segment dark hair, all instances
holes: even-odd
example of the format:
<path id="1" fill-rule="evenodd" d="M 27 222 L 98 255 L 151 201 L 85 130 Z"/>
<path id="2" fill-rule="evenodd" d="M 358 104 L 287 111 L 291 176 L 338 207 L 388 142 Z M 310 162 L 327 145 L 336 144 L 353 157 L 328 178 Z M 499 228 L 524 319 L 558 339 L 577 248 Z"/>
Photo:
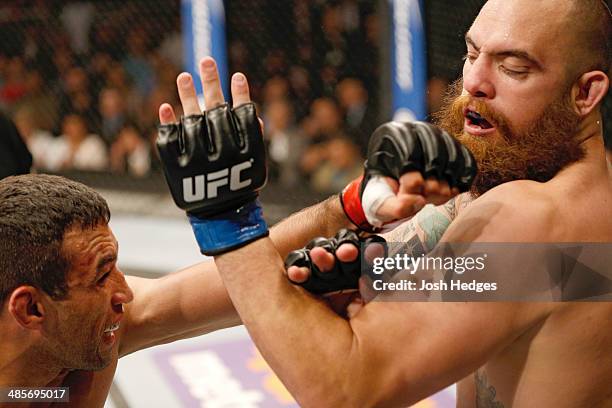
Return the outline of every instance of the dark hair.
<path id="1" fill-rule="evenodd" d="M 104 198 L 94 190 L 82 184 L 59 176 L 45 175 L 24 175 L 9 177 L 0 181 L 0 304 L 4 303 L 12 290 L 22 285 L 31 285 L 44 291 L 56 300 L 66 296 L 67 290 L 65 278 L 69 267 L 69 262 L 61 251 L 63 238 L 66 231 L 73 227 L 89 228 L 108 223 L 110 219 L 110 211 Z"/>

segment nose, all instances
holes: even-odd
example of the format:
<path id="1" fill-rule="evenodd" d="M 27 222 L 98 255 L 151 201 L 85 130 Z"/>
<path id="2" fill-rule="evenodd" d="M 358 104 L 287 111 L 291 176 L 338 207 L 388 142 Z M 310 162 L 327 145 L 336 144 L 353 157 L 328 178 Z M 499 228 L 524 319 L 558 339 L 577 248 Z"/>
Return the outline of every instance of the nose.
<path id="1" fill-rule="evenodd" d="M 130 303 L 133 299 L 133 293 L 130 287 L 128 286 L 123 273 L 117 269 L 118 276 L 117 281 L 117 286 L 111 298 L 112 306 L 119 309 L 125 304 Z"/>
<path id="2" fill-rule="evenodd" d="M 491 99 L 495 97 L 495 88 L 493 82 L 490 59 L 486 55 L 480 54 L 476 59 L 471 62 L 466 60 L 463 71 L 463 88 L 473 97 Z"/>

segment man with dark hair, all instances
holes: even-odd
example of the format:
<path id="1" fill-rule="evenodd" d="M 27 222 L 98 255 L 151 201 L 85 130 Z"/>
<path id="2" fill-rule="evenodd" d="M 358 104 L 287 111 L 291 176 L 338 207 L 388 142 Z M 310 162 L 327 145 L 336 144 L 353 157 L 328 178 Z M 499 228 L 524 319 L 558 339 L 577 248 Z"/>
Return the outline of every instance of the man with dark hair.
<path id="1" fill-rule="evenodd" d="M 158 279 L 147 279 L 124 275 L 117 267 L 118 244 L 109 226 L 110 213 L 106 201 L 91 188 L 59 176 L 47 175 L 23 175 L 8 177 L 0 181 L 0 327 L 3 336 L 0 342 L 0 388 L 3 392 L 18 387 L 68 387 L 71 406 L 88 407 L 103 406 L 112 382 L 118 359 L 135 351 L 237 325 L 240 321 L 217 272 L 213 262 L 204 262 Z M 337 202 L 330 202 L 319 206 L 317 212 L 333 214 L 324 225 L 309 225 L 306 221 L 311 214 L 298 215 L 279 224 L 270 234 L 283 254 L 303 245 L 307 239 L 317 235 L 328 235 L 347 222 L 343 215 L 333 216 Z"/>
<path id="2" fill-rule="evenodd" d="M 0 346 L 0 387 L 5 391 L 12 387 L 70 386 L 70 402 L 76 406 L 103 406 L 119 357 L 140 349 L 238 324 L 238 320 L 218 276 L 208 264 L 198 265 L 160 279 L 151 280 L 124 276 L 117 266 L 118 244 L 109 227 L 110 212 L 105 200 L 93 190 L 81 184 L 58 176 L 44 175 L 20 175 L 0 180 L 0 328 L 2 335 Z"/>
<path id="3" fill-rule="evenodd" d="M 458 381 L 458 405 L 485 407 L 602 407 L 611 405 L 612 359 L 612 303 L 532 302 L 402 302 L 392 295 L 381 301 L 351 303 L 347 319 L 336 314 L 323 302 L 292 285 L 283 276 L 282 250 L 269 240 L 256 199 L 258 185 L 248 186 L 240 197 L 240 184 L 209 199 L 188 193 L 187 177 L 220 165 L 216 160 L 227 151 L 243 145 L 244 127 L 250 128 L 248 143 L 256 142 L 257 128 L 248 118 L 249 89 L 244 74 L 234 74 L 231 86 L 234 109 L 226 108 L 213 60 L 204 59 L 200 67 L 207 111 L 201 120 L 208 121 L 211 134 L 197 133 L 199 117 L 193 116 L 180 127 L 169 104 L 160 106 L 161 129 L 158 144 L 176 203 L 187 210 L 201 249 L 213 254 L 222 279 L 238 312 L 265 359 L 302 406 L 408 406 Z M 428 185 L 439 185 L 438 195 L 447 198 L 456 194 L 438 180 L 424 180 L 420 172 L 410 171 L 389 181 L 393 192 L 374 210 L 365 207 L 370 180 L 360 192 L 359 209 L 368 221 L 383 223 L 400 216 L 417 215 L 399 228 L 395 240 L 415 242 L 427 251 L 435 244 L 463 244 L 461 255 L 483 243 L 600 243 L 605 252 L 612 241 L 612 168 L 605 161 L 600 105 L 609 88 L 611 16 L 601 0 L 490 0 L 482 9 L 466 36 L 467 53 L 458 95 L 453 95 L 439 122 L 472 150 L 480 168 L 472 192 L 438 208 L 426 207 Z M 294 282 L 330 284 L 356 258 L 359 250 L 353 243 L 336 246 L 344 237 L 310 243 L 304 267 L 293 265 L 286 272 Z M 548 265 L 539 265 L 543 258 L 527 259 L 514 255 L 504 270 L 526 290 L 534 283 L 520 272 L 542 266 L 561 272 L 566 270 L 562 259 Z M 177 85 L 186 116 L 201 113 L 189 75 L 181 74 Z M 301 214 L 311 228 L 341 214 L 338 202 L 327 201 L 324 216 L 317 205 Z M 389 124 L 382 137 L 394 142 L 396 133 L 410 134 L 411 125 Z M 346 190 L 342 199 L 347 213 L 357 214 L 355 202 L 347 202 Z M 262 171 L 259 154 L 254 154 L 252 175 Z M 229 168 L 240 160 L 227 156 L 223 165 Z M 293 223 L 299 232 L 286 231 L 299 237 L 305 226 Z M 400 159 L 383 153 L 384 160 L 394 163 Z M 220 242 L 214 238 L 216 233 L 231 240 Z M 211 124 L 226 131 L 217 135 Z M 415 163 L 400 163 L 410 170 Z M 209 149 L 200 156 L 201 144 Z"/>

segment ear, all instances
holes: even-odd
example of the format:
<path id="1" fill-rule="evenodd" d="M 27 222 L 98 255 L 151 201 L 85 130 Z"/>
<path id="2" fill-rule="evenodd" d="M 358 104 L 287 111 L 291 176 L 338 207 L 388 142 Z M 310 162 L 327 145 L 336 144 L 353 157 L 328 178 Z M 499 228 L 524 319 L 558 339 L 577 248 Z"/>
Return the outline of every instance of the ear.
<path id="1" fill-rule="evenodd" d="M 609 87 L 609 78 L 603 71 L 592 71 L 582 75 L 574 85 L 572 91 L 575 107 L 578 113 L 583 117 L 588 115 L 597 108 L 597 107 L 606 95 Z"/>
<path id="2" fill-rule="evenodd" d="M 42 327 L 42 324 L 45 318 L 45 308 L 43 304 L 43 295 L 39 289 L 31 286 L 21 286 L 12 291 L 8 301 L 8 311 L 19 325 L 26 329 L 36 330 Z"/>

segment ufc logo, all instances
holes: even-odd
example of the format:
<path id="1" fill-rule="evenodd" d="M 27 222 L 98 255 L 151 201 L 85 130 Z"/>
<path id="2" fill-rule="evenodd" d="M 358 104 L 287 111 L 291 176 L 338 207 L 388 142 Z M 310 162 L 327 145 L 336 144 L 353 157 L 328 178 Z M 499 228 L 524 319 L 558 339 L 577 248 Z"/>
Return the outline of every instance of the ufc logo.
<path id="1" fill-rule="evenodd" d="M 235 191 L 246 187 L 250 185 L 252 181 L 251 179 L 241 180 L 241 172 L 252 166 L 252 159 L 224 169 L 204 175 L 200 175 L 193 177 L 187 177 L 183 179 L 183 189 L 184 201 L 188 203 L 202 200 L 206 198 L 210 199 L 218 197 L 218 189 L 222 186 L 229 185 L 230 191 Z"/>

